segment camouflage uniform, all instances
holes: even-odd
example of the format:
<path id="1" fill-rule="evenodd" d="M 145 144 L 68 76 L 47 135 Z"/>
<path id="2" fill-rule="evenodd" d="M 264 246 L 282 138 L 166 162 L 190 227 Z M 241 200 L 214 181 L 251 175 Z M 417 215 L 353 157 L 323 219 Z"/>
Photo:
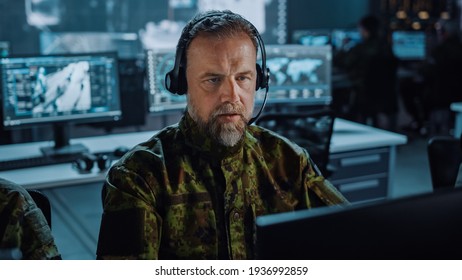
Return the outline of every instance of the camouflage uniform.
<path id="1" fill-rule="evenodd" d="M 260 215 L 346 202 L 342 195 L 324 178 L 316 175 L 305 150 L 267 130 L 257 126 L 248 126 L 243 139 L 233 147 L 223 147 L 201 134 L 195 123 L 187 113 L 178 124 L 165 128 L 148 141 L 135 147 L 110 169 L 105 186 L 104 212 L 99 237 L 97 254 L 99 258 L 181 259 L 254 259 L 255 218 Z"/>
<path id="2" fill-rule="evenodd" d="M 20 249 L 23 259 L 60 259 L 61 257 L 56 246 L 49 226 L 41 210 L 37 206 L 26 190 L 20 186 L 6 180 L 0 178 L 0 248 L 5 249 Z"/>

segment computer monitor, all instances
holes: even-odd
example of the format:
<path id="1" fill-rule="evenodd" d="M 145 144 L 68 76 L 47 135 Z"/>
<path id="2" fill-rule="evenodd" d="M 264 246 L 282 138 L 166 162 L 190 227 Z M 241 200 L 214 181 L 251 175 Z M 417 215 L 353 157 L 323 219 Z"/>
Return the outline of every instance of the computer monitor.
<path id="1" fill-rule="evenodd" d="M 266 62 L 267 66 L 270 70 L 270 78 L 268 99 L 268 103 L 302 103 L 305 105 L 329 105 L 332 99 L 331 87 L 332 49 L 330 45 L 320 46 L 285 45 L 266 45 Z"/>
<path id="2" fill-rule="evenodd" d="M 83 125 L 98 128 L 102 128 L 107 132 L 113 132 L 119 128 L 125 129 L 131 127 L 136 130 L 140 130 L 142 126 L 146 124 L 146 116 L 148 111 L 147 106 L 147 95 L 145 85 L 145 76 L 146 78 L 145 65 L 143 59 L 121 59 L 120 56 L 118 61 L 119 71 L 119 85 L 120 99 L 122 115 L 122 119 L 116 122 L 113 121 L 99 122 Z"/>
<path id="3" fill-rule="evenodd" d="M 332 32 L 331 37 L 331 41 L 334 51 L 347 51 L 349 50 L 358 44 L 362 41 L 362 38 L 360 32 L 356 29 L 334 29 Z"/>
<path id="4" fill-rule="evenodd" d="M 424 31 L 392 31 L 392 48 L 395 56 L 401 60 L 406 61 L 412 61 L 421 60 L 425 59 L 426 55 L 426 47 L 427 45 L 426 40 L 426 36 Z"/>
<path id="5" fill-rule="evenodd" d="M 307 46 L 323 46 L 328 45 L 332 42 L 330 37 L 331 35 L 329 30 L 325 29 L 309 29 L 307 30 L 296 30 L 294 31 L 292 36 L 292 40 L 294 44 L 299 44 Z"/>
<path id="6" fill-rule="evenodd" d="M 186 106 L 186 95 L 178 95 L 170 93 L 165 87 L 165 76 L 173 67 L 175 56 L 175 48 L 166 48 L 164 49 L 151 49 L 146 51 L 146 61 L 147 81 L 149 109 L 150 113 L 160 112 L 166 110 L 175 110 L 184 109 Z"/>
<path id="7" fill-rule="evenodd" d="M 310 259 L 329 260 L 352 259 L 358 260 L 433 259 L 461 259 L 462 249 L 460 226 L 462 222 L 462 188 L 452 189 L 386 201 L 342 207 L 329 207 L 257 217 L 256 226 L 256 248 L 259 259 Z"/>
<path id="8" fill-rule="evenodd" d="M 91 54 L 55 55 L 43 55 L 0 58 L 1 92 L 2 122 L 4 129 L 11 129 L 50 124 L 54 124 L 54 147 L 43 147 L 42 152 L 46 155 L 54 156 L 65 154 L 76 154 L 86 151 L 86 148 L 79 144 L 69 145 L 69 124 L 74 123 L 86 123 L 98 121 L 119 120 L 121 116 L 118 74 L 118 61 L 116 53 L 95 53 Z"/>
<path id="9" fill-rule="evenodd" d="M 9 55 L 10 51 L 10 49 L 9 42 L 5 41 L 0 41 L 0 57 L 5 57 Z"/>
<path id="10" fill-rule="evenodd" d="M 126 59 L 135 59 L 143 53 L 141 43 L 137 33 L 123 32 L 54 32 L 46 31 L 40 33 L 40 49 L 41 53 L 46 55 L 51 54 L 65 54 L 72 53 L 76 54 L 102 52 L 117 52 L 119 58 Z"/>

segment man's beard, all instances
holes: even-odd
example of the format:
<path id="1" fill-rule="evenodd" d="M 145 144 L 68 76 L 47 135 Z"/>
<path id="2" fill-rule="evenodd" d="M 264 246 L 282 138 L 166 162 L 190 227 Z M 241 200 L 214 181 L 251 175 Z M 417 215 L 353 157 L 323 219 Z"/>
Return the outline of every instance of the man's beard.
<path id="1" fill-rule="evenodd" d="M 200 129 L 213 139 L 224 146 L 231 147 L 237 144 L 242 139 L 248 121 L 244 115 L 245 110 L 243 106 L 227 102 L 222 105 L 213 111 L 208 121 L 201 119 L 197 113 L 196 107 L 192 104 L 188 105 L 192 108 L 190 112 L 192 118 L 196 121 Z M 220 116 L 224 114 L 240 114 L 240 119 L 237 123 L 233 122 L 220 122 Z"/>

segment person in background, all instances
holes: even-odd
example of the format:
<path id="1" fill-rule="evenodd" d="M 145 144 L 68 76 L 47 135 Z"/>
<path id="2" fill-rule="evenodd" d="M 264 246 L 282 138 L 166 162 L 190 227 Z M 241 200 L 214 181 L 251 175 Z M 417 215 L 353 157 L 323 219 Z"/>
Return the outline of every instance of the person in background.
<path id="1" fill-rule="evenodd" d="M 10 181 L 0 178 L 0 251 L 3 258 L 9 258 L 13 259 L 17 258 L 30 260 L 61 259 L 61 256 L 56 245 L 47 221 L 42 212 L 37 206 L 32 198 L 24 188 Z"/>
<path id="2" fill-rule="evenodd" d="M 254 259 L 255 221 L 257 216 L 273 213 L 340 204 L 346 204 L 347 200 L 318 172 L 307 151 L 275 133 L 255 125 L 250 125 L 254 106 L 255 89 L 267 87 L 266 69 L 256 64 L 259 46 L 263 48 L 258 32 L 252 24 L 239 15 L 228 11 L 211 11 L 196 16 L 185 27 L 178 43 L 175 67 L 167 76 L 169 90 L 176 93 L 187 92 L 187 109 L 179 123 L 162 129 L 147 141 L 136 146 L 126 154 L 109 170 L 104 187 L 103 202 L 104 210 L 101 223 L 97 253 L 98 259 Z M 171 84 L 181 84 L 182 89 L 173 89 Z"/>
<path id="3" fill-rule="evenodd" d="M 393 53 L 390 45 L 382 34 L 380 21 L 376 16 L 368 15 L 360 19 L 358 23 L 358 27 L 362 40 L 358 44 L 347 51 L 336 54 L 334 61 L 337 67 L 346 72 L 352 84 L 352 93 L 351 104 L 352 120 L 378 127 L 386 128 L 390 130 L 396 130 L 398 106 L 397 77 L 398 60 Z M 380 121 L 380 115 L 386 116 L 386 123 Z"/>
<path id="4" fill-rule="evenodd" d="M 462 43 L 460 35 L 460 27 L 458 22 L 454 20 L 439 20 L 435 26 L 437 34 L 437 44 L 431 51 L 426 61 L 421 70 L 424 81 L 424 107 L 426 114 L 426 119 L 428 122 L 428 132 L 430 136 L 439 134 L 444 135 L 449 135 L 454 122 L 450 108 L 450 104 L 454 102 L 462 102 Z"/>

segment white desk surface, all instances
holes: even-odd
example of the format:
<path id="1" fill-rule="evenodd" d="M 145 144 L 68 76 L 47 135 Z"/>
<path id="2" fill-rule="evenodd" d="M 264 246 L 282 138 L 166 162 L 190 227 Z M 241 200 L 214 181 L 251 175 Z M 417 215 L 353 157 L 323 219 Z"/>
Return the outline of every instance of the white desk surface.
<path id="1" fill-rule="evenodd" d="M 80 174 L 73 168 L 71 164 L 59 164 L 54 165 L 4 171 L 0 171 L 0 177 L 10 180 L 27 188 L 44 188 L 100 182 L 104 180 L 106 174 L 98 171 L 96 166 L 89 174 Z M 334 126 L 334 132 L 331 143 L 331 153 L 345 152 L 350 151 L 405 144 L 407 140 L 406 136 L 370 127 L 341 119 L 336 119 Z M 120 146 L 131 147 L 150 138 L 155 132 L 151 131 L 125 134 L 114 134 L 102 136 L 74 139 L 70 143 L 81 143 L 88 147 L 90 152 L 111 151 Z M 0 146 L 0 160 L 5 160 L 40 155 L 40 147 L 54 144 L 50 141 L 8 145 Z"/>
<path id="2" fill-rule="evenodd" d="M 332 136 L 330 149 L 331 153 L 335 153 L 367 149 L 389 146 L 395 146 L 405 144 L 407 143 L 407 137 L 403 135 L 388 131 L 341 119 L 336 119 L 334 125 L 334 132 Z"/>

